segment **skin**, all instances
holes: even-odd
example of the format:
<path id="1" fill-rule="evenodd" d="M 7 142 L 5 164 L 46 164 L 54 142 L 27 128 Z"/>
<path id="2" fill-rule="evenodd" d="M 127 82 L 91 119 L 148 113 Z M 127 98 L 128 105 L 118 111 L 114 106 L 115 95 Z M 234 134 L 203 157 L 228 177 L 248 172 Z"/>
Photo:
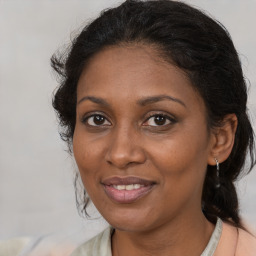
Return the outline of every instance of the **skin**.
<path id="1" fill-rule="evenodd" d="M 133 45 L 108 47 L 93 56 L 84 69 L 78 82 L 77 95 L 77 113 L 73 144 L 74 155 L 85 187 L 91 199 L 101 214 L 115 229 L 112 239 L 112 251 L 114 256 L 121 255 L 200 255 L 206 246 L 213 231 L 214 227 L 204 216 L 201 210 L 201 199 L 203 184 L 208 164 L 215 165 L 214 157 L 218 157 L 219 162 L 224 161 L 231 151 L 236 127 L 236 116 L 227 117 L 224 127 L 214 131 L 208 128 L 206 120 L 206 110 L 204 102 L 182 70 L 160 59 L 156 51 L 148 46 Z M 125 204 L 118 203 L 109 198 L 105 192 L 102 181 L 113 176 L 123 177 L 134 176 L 156 182 L 149 193 L 134 202 Z M 145 100 L 159 95 L 172 97 L 172 99 L 161 98 L 156 101 Z M 95 122 L 95 115 L 100 116 L 102 123 Z M 161 125 L 154 118 L 163 117 Z"/>

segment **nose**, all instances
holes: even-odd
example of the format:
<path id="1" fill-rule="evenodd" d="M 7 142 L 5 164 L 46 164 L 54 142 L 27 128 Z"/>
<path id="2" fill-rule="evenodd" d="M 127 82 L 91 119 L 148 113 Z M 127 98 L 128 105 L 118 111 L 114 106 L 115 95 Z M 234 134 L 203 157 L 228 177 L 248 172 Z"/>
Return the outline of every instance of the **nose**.
<path id="1" fill-rule="evenodd" d="M 128 128 L 117 128 L 112 134 L 110 143 L 107 150 L 105 158 L 108 163 L 120 169 L 123 169 L 127 167 L 132 164 L 143 164 L 146 160 L 146 155 L 144 150 L 141 144 L 141 139 L 140 135 L 135 132 L 132 128 L 126 129 Z"/>

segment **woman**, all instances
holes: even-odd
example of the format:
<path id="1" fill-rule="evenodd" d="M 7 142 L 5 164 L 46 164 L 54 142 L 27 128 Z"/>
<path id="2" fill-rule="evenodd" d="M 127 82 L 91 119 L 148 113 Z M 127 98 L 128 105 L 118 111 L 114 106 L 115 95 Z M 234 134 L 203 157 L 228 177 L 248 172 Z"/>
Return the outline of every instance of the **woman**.
<path id="1" fill-rule="evenodd" d="M 89 197 L 102 215 L 111 226 L 100 234 L 74 251 L 72 256 L 93 255 L 119 256 L 132 255 L 226 255 L 256 255 L 256 239 L 243 228 L 239 214 L 239 206 L 234 182 L 244 169 L 245 159 L 248 151 L 251 165 L 247 173 L 254 165 L 254 140 L 252 128 L 246 112 L 247 92 L 238 56 L 231 39 L 223 26 L 200 11 L 180 2 L 160 0 L 156 1 L 127 1 L 115 8 L 102 12 L 100 17 L 87 26 L 74 41 L 67 56 L 53 56 L 52 65 L 62 78 L 60 86 L 56 92 L 53 103 L 64 130 L 61 137 L 68 142 L 70 150 L 74 155 L 86 191 L 83 210 L 85 210 Z"/>

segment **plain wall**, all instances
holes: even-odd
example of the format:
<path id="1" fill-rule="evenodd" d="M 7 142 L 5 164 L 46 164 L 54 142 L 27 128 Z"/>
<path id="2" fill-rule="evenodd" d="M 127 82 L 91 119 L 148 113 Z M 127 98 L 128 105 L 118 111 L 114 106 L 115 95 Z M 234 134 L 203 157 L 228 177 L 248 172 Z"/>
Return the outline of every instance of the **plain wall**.
<path id="1" fill-rule="evenodd" d="M 78 233 L 88 237 L 92 236 L 106 225 L 103 220 L 85 220 L 79 217 L 76 209 L 73 185 L 75 165 L 72 159 L 65 150 L 67 146 L 59 139 L 57 121 L 51 105 L 52 93 L 57 84 L 50 67 L 50 56 L 60 47 L 69 43 L 71 32 L 79 28 L 105 8 L 112 6 L 121 1 L 109 0 L 72 0 L 67 1 L 59 0 L 0 0 L 0 119 L 1 123 L 0 142 L 0 239 L 17 236 L 27 235 L 32 236 L 57 232 Z M 249 103 L 250 114 L 253 120 L 256 115 L 256 53 L 255 48 L 256 44 L 255 19 L 256 0 L 192 0 L 187 2 L 200 7 L 210 13 L 227 27 L 240 54 L 245 75 L 250 81 L 251 85 Z M 250 228 L 256 230 L 256 169 L 239 183 L 239 193 L 241 201 L 241 211 L 245 221 L 250 224 Z"/>

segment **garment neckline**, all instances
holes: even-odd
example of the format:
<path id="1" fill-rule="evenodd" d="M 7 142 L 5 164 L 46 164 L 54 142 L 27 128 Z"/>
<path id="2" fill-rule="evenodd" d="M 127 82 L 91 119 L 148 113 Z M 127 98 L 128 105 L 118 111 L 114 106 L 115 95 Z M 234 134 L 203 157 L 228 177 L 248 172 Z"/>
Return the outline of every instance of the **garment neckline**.
<path id="1" fill-rule="evenodd" d="M 222 232 L 223 228 L 223 223 L 221 219 L 219 218 L 217 218 L 217 221 L 214 230 L 206 247 L 202 254 L 199 256 L 213 256 L 215 252 L 221 237 Z"/>
<path id="2" fill-rule="evenodd" d="M 217 221 L 214 230 L 206 247 L 203 252 L 200 256 L 213 256 L 216 250 L 221 237 L 222 232 L 223 228 L 223 223 L 221 219 L 219 218 L 217 218 Z M 111 247 L 111 238 L 115 230 L 113 227 L 110 227 L 110 245 Z M 111 254 L 112 256 L 112 253 Z"/>

